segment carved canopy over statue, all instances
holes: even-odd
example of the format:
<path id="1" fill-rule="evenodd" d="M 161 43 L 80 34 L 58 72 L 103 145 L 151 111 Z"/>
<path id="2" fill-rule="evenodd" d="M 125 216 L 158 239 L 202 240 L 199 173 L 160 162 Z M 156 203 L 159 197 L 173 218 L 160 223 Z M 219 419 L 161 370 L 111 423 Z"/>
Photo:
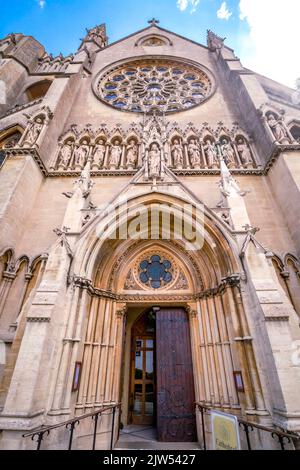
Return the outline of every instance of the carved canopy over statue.
<path id="1" fill-rule="evenodd" d="M 160 151 L 161 165 L 161 171 L 167 167 L 180 172 L 190 171 L 194 172 L 220 169 L 220 160 L 221 155 L 230 169 L 250 170 L 258 167 L 254 151 L 248 137 L 236 124 L 230 129 L 221 124 L 215 130 L 205 123 L 202 128 L 198 129 L 191 123 L 184 128 L 180 128 L 177 123 L 172 124 L 159 116 L 152 116 L 145 120 L 143 124 L 132 123 L 125 129 L 119 125 L 110 130 L 104 125 L 96 131 L 87 126 L 80 132 L 75 125 L 61 138 L 54 162 L 49 167 L 54 170 L 71 171 L 78 171 L 90 157 L 92 171 L 108 172 L 112 171 L 133 172 L 144 166 L 149 171 L 149 161 L 144 165 L 150 154 L 155 159 L 158 150 Z M 153 168 L 157 166 L 155 162 Z"/>

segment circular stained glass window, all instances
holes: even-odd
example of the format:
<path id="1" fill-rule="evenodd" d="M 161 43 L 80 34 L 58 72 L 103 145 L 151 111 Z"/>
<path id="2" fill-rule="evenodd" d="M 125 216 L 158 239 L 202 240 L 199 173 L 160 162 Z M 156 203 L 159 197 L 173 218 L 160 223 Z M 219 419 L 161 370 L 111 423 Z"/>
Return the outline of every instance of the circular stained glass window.
<path id="1" fill-rule="evenodd" d="M 172 265 L 170 261 L 166 259 L 162 259 L 160 255 L 152 255 L 151 258 L 143 260 L 140 264 L 139 268 L 140 270 L 139 278 L 142 283 L 154 289 L 158 289 L 170 283 L 173 279 L 172 269 Z"/>
<path id="2" fill-rule="evenodd" d="M 98 75 L 93 86 L 96 96 L 109 105 L 121 110 L 139 113 L 150 113 L 154 112 L 169 113 L 188 109 L 200 104 L 212 95 L 213 87 L 213 79 L 199 67 L 176 60 L 166 59 L 140 59 L 121 65 Z"/>

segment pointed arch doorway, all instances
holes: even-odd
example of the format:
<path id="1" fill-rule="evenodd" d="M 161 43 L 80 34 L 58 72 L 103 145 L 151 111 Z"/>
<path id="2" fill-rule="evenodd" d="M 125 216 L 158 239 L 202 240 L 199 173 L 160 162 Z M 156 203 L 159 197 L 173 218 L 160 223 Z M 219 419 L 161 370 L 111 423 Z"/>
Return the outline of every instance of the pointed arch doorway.
<path id="1" fill-rule="evenodd" d="M 129 424 L 155 426 L 157 430 L 157 439 L 161 442 L 197 442 L 195 407 L 195 399 L 192 356 L 188 315 L 183 307 L 153 307 L 143 312 L 135 321 L 131 329 L 131 343 L 129 409 Z"/>

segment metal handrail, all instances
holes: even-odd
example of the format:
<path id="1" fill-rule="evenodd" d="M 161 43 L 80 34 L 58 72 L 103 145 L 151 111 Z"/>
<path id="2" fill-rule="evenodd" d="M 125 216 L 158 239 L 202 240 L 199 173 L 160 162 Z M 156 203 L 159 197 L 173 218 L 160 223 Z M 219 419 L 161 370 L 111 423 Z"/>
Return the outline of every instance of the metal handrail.
<path id="1" fill-rule="evenodd" d="M 271 434 L 272 439 L 278 438 L 278 441 L 281 447 L 281 450 L 285 450 L 285 445 L 290 443 L 294 440 L 299 440 L 300 438 L 297 434 L 287 433 L 278 429 L 266 427 L 266 426 L 245 420 L 245 419 L 236 415 L 240 427 L 242 427 L 246 435 L 248 450 L 252 450 L 250 439 L 250 432 L 254 430 L 254 428 L 267 432 Z M 205 405 L 201 403 L 195 403 L 195 404 L 201 412 L 202 426 L 203 444 L 204 450 L 207 450 L 206 442 L 206 438 L 204 418 L 204 413 L 207 411 L 217 411 L 212 407 Z"/>
<path id="2" fill-rule="evenodd" d="M 112 419 L 111 439 L 110 446 L 111 451 L 113 447 L 115 419 L 115 414 L 117 409 L 121 408 L 121 403 L 117 403 L 117 404 L 105 406 L 93 412 L 79 416 L 57 424 L 53 425 L 46 426 L 42 426 L 30 432 L 23 434 L 22 437 L 30 437 L 33 442 L 37 436 L 37 449 L 35 450 L 40 450 L 42 441 L 43 441 L 45 435 L 48 436 L 52 430 L 62 427 L 65 427 L 70 430 L 70 436 L 69 441 L 68 450 L 71 450 L 72 446 L 74 430 L 76 425 L 79 425 L 81 421 L 85 419 L 90 418 L 94 421 L 93 442 L 92 450 L 95 450 L 96 440 L 97 426 L 99 417 L 103 414 L 108 411 L 112 411 L 113 418 Z"/>

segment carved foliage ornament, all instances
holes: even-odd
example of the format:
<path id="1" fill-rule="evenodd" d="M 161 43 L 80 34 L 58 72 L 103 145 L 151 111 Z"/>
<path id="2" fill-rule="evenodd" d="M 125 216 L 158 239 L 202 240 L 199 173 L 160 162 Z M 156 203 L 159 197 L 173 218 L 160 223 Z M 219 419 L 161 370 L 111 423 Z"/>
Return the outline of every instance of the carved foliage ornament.
<path id="1" fill-rule="evenodd" d="M 119 65 L 99 75 L 94 84 L 94 92 L 98 98 L 117 109 L 139 113 L 168 113 L 182 111 L 198 105 L 210 97 L 213 91 L 213 80 L 201 68 L 180 61 L 168 59 L 146 59 L 138 60 Z"/>

